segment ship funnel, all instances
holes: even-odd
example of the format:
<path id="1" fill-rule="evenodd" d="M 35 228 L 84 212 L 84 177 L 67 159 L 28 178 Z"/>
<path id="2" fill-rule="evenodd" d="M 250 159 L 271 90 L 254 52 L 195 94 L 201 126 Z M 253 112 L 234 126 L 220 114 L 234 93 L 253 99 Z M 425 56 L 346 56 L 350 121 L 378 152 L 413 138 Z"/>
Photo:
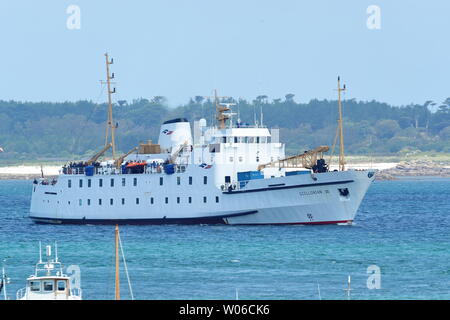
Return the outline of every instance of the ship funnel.
<path id="1" fill-rule="evenodd" d="M 178 118 L 164 122 L 162 126 L 161 126 L 158 143 L 162 149 L 166 149 L 171 153 L 175 152 L 182 144 L 192 145 L 192 137 L 191 128 L 190 124 L 187 119 L 183 118 Z"/>

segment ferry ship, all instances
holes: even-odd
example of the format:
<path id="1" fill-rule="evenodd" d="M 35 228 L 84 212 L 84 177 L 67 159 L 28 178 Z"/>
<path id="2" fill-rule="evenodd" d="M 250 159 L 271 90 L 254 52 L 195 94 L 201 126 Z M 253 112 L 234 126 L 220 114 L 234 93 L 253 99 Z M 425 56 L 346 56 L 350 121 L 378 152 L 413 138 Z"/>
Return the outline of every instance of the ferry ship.
<path id="1" fill-rule="evenodd" d="M 280 142 L 278 129 L 269 129 L 261 124 L 249 125 L 241 122 L 238 115 L 231 111 L 233 104 L 223 103 L 215 92 L 216 123 L 207 124 L 205 119 L 194 121 L 192 129 L 188 119 L 180 118 L 165 121 L 160 128 L 158 143 L 143 143 L 121 156 L 116 156 L 115 143 L 115 130 L 111 94 L 115 92 L 111 87 L 109 65 L 113 62 L 106 56 L 108 98 L 109 102 L 106 141 L 104 148 L 89 160 L 64 166 L 56 180 L 36 179 L 33 184 L 30 217 L 37 223 L 104 224 L 228 224 L 232 225 L 263 224 L 351 224 L 375 174 L 372 170 L 348 170 L 345 165 L 342 120 L 341 92 L 345 89 L 338 78 L 339 108 L 338 128 L 333 147 L 339 138 L 339 169 L 331 170 L 323 157 L 330 147 L 322 146 L 287 158 L 284 144 Z M 112 159 L 98 162 L 108 149 L 112 149 Z"/>

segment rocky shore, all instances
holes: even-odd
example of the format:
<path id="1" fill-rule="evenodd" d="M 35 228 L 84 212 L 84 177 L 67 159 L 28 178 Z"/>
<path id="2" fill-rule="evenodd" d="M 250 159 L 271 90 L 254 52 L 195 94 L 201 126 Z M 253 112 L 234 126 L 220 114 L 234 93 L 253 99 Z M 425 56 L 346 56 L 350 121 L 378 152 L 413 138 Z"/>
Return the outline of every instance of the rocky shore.
<path id="1" fill-rule="evenodd" d="M 439 177 L 450 178 L 450 167 L 448 164 L 437 162 L 422 160 L 412 160 L 408 161 L 403 161 L 397 164 L 395 167 L 384 170 L 379 171 L 376 176 L 376 180 L 395 180 L 400 177 L 413 176 L 430 176 Z"/>

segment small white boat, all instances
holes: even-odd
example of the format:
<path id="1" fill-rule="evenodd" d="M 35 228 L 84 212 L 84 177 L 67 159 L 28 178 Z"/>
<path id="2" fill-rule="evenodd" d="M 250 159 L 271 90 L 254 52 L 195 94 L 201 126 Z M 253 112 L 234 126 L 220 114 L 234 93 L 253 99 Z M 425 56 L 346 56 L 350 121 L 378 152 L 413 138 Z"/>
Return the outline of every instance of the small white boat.
<path id="1" fill-rule="evenodd" d="M 82 300 L 82 292 L 81 288 L 74 288 L 71 282 L 71 278 L 63 272 L 62 264 L 58 260 L 57 248 L 55 244 L 55 255 L 53 259 L 51 246 L 46 246 L 47 263 L 42 261 L 41 245 L 40 244 L 39 253 L 39 261 L 36 265 L 34 274 L 27 278 L 27 283 L 25 288 L 18 290 L 16 296 L 17 300 Z"/>

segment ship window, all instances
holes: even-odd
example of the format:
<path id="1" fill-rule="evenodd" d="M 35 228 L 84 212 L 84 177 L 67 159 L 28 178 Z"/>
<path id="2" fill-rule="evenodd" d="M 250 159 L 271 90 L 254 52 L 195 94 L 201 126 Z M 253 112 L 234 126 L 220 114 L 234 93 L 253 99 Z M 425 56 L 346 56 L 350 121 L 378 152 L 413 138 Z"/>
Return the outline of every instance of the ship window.
<path id="1" fill-rule="evenodd" d="M 192 197 L 188 197 L 188 203 L 192 203 Z"/>
<path id="2" fill-rule="evenodd" d="M 98 199 L 98 204 L 101 205 L 102 205 L 102 199 Z"/>
<path id="3" fill-rule="evenodd" d="M 81 178 L 79 181 L 79 187 L 82 188 L 83 186 L 83 181 Z"/>
<path id="4" fill-rule="evenodd" d="M 125 203 L 125 198 L 123 198 L 121 200 L 123 206 Z"/>
<path id="5" fill-rule="evenodd" d="M 112 177 L 110 181 L 110 186 L 113 187 L 114 187 L 114 180 Z"/>
<path id="6" fill-rule="evenodd" d="M 49 292 L 53 291 L 53 281 L 43 281 L 43 290 Z"/>
<path id="7" fill-rule="evenodd" d="M 89 179 L 87 180 L 88 184 L 89 189 L 91 186 L 91 179 Z"/>
<path id="8" fill-rule="evenodd" d="M 103 185 L 103 179 L 99 179 L 99 187 L 102 187 Z"/>
<path id="9" fill-rule="evenodd" d="M 207 197 L 205 197 L 207 196 L 203 197 L 203 202 L 206 203 L 207 203 Z"/>
<path id="10" fill-rule="evenodd" d="M 64 291 L 66 288 L 66 282 L 64 281 L 58 281 L 57 284 L 57 290 L 60 291 Z"/>
<path id="11" fill-rule="evenodd" d="M 266 137 L 261 137 L 260 140 L 261 138 L 261 143 L 266 143 Z"/>
<path id="12" fill-rule="evenodd" d="M 125 186 L 126 184 L 126 178 L 122 178 L 122 186 Z"/>
<path id="13" fill-rule="evenodd" d="M 180 197 L 177 197 L 177 202 L 179 205 L 180 201 Z"/>
<path id="14" fill-rule="evenodd" d="M 153 203 L 154 205 L 154 198 L 152 196 L 150 201 L 152 205 Z"/>
<path id="15" fill-rule="evenodd" d="M 225 143 L 226 143 L 226 137 L 222 137 L 222 142 Z"/>
<path id="16" fill-rule="evenodd" d="M 248 137 L 248 143 L 254 143 L 254 137 Z"/>
<path id="17" fill-rule="evenodd" d="M 82 199 L 79 199 L 79 206 L 82 206 Z"/>
<path id="18" fill-rule="evenodd" d="M 40 287 L 41 282 L 39 281 L 30 281 L 30 290 L 33 292 L 39 292 L 41 288 Z"/>
<path id="19" fill-rule="evenodd" d="M 69 178 L 68 183 L 68 188 L 71 188 L 71 184 L 72 186 L 71 181 Z"/>
<path id="20" fill-rule="evenodd" d="M 163 183 L 163 177 L 160 177 L 160 184 L 162 187 Z"/>
<path id="21" fill-rule="evenodd" d="M 260 143 L 260 137 L 256 137 L 256 143 Z"/>
<path id="22" fill-rule="evenodd" d="M 181 183 L 181 177 L 177 177 L 177 185 L 180 185 Z"/>
<path id="23" fill-rule="evenodd" d="M 165 203 L 168 204 L 168 197 L 165 197 Z"/>
<path id="24" fill-rule="evenodd" d="M 207 183 L 207 176 L 204 176 L 204 177 L 203 181 L 206 186 Z"/>
<path id="25" fill-rule="evenodd" d="M 137 186 L 137 178 L 133 178 L 133 186 Z"/>
<path id="26" fill-rule="evenodd" d="M 139 198 L 136 198 L 136 203 L 138 206 L 139 202 Z"/>
<path id="27" fill-rule="evenodd" d="M 238 143 L 238 137 L 234 137 L 234 143 Z"/>
<path id="28" fill-rule="evenodd" d="M 91 204 L 91 200 L 89 199 L 87 199 L 87 205 L 90 206 Z"/>
<path id="29" fill-rule="evenodd" d="M 110 205 L 113 205 L 113 199 L 111 197 L 110 201 Z"/>
<path id="30" fill-rule="evenodd" d="M 190 176 L 189 179 L 189 185 L 192 185 L 192 176 Z"/>
<path id="31" fill-rule="evenodd" d="M 220 197 L 216 196 L 216 203 L 219 203 L 219 198 Z"/>

